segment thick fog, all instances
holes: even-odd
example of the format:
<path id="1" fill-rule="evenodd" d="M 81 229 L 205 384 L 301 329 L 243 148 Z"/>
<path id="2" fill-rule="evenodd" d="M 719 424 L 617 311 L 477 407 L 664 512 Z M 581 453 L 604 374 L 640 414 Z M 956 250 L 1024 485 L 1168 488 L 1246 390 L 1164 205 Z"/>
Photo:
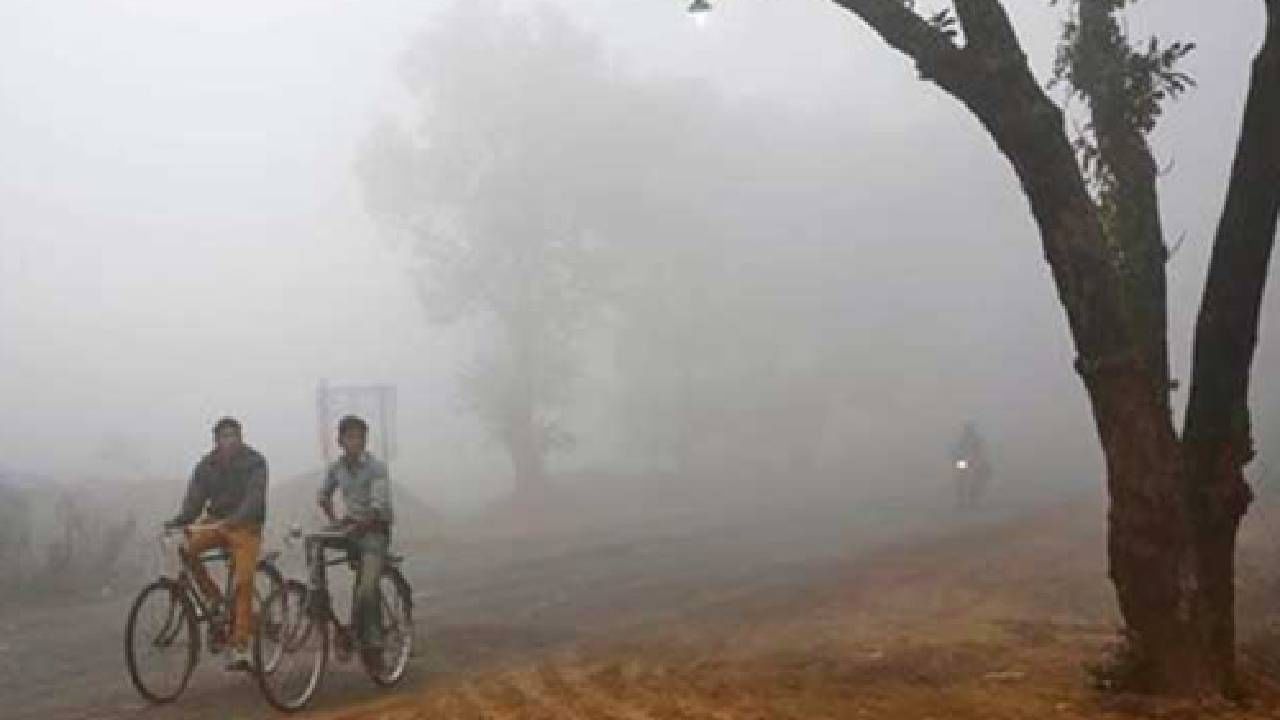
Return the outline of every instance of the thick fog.
<path id="1" fill-rule="evenodd" d="M 1100 488 L 1100 457 L 1063 318 L 1027 207 L 1008 165 L 970 116 L 834 3 L 725 0 L 700 28 L 677 1 L 511 3 L 466 9 L 444 3 L 279 1 L 270 3 L 6 2 L 0 5 L 0 385 L 5 404 L 0 467 L 58 482 L 144 480 L 174 499 L 218 416 L 237 415 L 279 480 L 314 471 L 320 464 L 314 404 L 317 382 L 394 384 L 398 392 L 396 479 L 438 508 L 469 506 L 507 491 L 513 469 L 466 383 L 483 382 L 485 351 L 503 343 L 490 314 L 447 307 L 479 282 L 514 283 L 500 275 L 443 278 L 411 231 L 496 236 L 498 255 L 556 232 L 579 239 L 574 267 L 585 287 L 556 361 L 566 366 L 546 399 L 565 441 L 548 459 L 551 478 L 696 470 L 708 485 L 729 489 L 746 468 L 790 484 L 800 468 L 885 490 L 920 488 L 945 481 L 944 452 L 965 419 L 978 421 L 998 458 L 1000 482 Z M 1191 2 L 1140 5 L 1144 27 L 1199 44 L 1187 67 L 1200 86 L 1170 109 L 1155 137 L 1169 241 L 1186 238 L 1170 264 L 1172 358 L 1178 378 L 1188 375 L 1189 336 L 1232 150 L 1260 9 L 1237 2 L 1208 13 Z M 1271 289 L 1253 383 L 1262 457 L 1273 454 L 1280 412 L 1272 370 L 1280 359 L 1280 308 Z M 1009 3 L 1036 69 L 1046 80 L 1062 11 L 1042 1 Z"/>

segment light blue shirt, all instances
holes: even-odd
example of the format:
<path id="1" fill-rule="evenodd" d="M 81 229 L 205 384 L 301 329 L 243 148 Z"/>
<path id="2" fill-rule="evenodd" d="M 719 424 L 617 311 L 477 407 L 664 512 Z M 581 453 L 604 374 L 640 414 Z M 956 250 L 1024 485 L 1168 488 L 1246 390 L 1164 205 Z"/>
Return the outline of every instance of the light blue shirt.
<path id="1" fill-rule="evenodd" d="M 393 518 L 389 474 L 386 464 L 365 451 L 354 464 L 349 464 L 345 458 L 337 460 L 329 467 L 319 494 L 321 500 L 328 501 L 336 489 L 341 488 L 343 500 L 349 515 L 356 520 L 380 520 L 390 523 Z"/>

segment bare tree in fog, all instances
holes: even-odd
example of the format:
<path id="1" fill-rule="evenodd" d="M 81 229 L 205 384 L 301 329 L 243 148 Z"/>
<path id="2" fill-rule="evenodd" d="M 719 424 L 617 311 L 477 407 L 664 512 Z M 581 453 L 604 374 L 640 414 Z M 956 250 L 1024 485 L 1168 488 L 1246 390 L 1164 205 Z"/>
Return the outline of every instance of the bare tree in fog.
<path id="1" fill-rule="evenodd" d="M 834 0 L 869 24 L 888 44 L 914 60 L 922 76 L 965 105 L 990 134 L 1016 171 L 1037 223 L 1078 353 L 1076 367 L 1086 387 L 1106 461 L 1111 505 L 1108 548 L 1111 574 L 1126 627 L 1127 653 L 1112 671 L 1113 679 L 1129 687 L 1165 692 L 1214 694 L 1234 690 L 1234 558 L 1236 531 L 1251 497 L 1242 469 L 1254 455 L 1248 408 L 1248 384 L 1264 284 L 1280 206 L 1280 1 L 1265 0 L 1254 7 L 1266 12 L 1266 38 L 1254 64 L 1238 146 L 1196 328 L 1190 398 L 1181 439 L 1173 424 L 1167 342 L 1165 267 L 1168 255 L 1159 218 L 1156 165 L 1147 139 L 1164 102 L 1184 88 L 1188 79 L 1174 67 L 1190 46 L 1133 40 L 1126 34 L 1122 13 L 1131 0 L 1074 0 L 1059 54 L 1056 77 L 1087 104 L 1089 126 L 1074 148 L 1061 111 L 1034 77 L 1005 9 L 999 0 L 955 0 L 954 10 L 923 18 L 900 0 Z M 1083 150 L 1086 175 L 1077 164 L 1076 149 Z"/>
<path id="2" fill-rule="evenodd" d="M 393 235 L 405 239 L 419 264 L 422 295 L 433 319 L 473 329 L 474 358 L 461 374 L 462 395 L 511 456 L 519 488 L 525 492 L 542 484 L 547 453 L 572 441 L 565 426 L 582 346 L 615 347 L 612 380 L 609 417 L 619 423 L 625 450 L 646 473 L 675 473 L 685 478 L 800 478 L 848 474 L 850 404 L 864 415 L 899 373 L 872 373 L 873 365 L 901 368 L 903 361 L 890 342 L 864 343 L 853 334 L 874 315 L 866 310 L 883 288 L 876 282 L 851 282 L 849 233 L 864 231 L 860 204 L 830 195 L 829 186 L 847 183 L 862 170 L 857 162 L 833 162 L 830 149 L 846 145 L 849 130 L 817 116 L 724 96 L 705 83 L 635 77 L 611 66 L 587 35 L 545 6 L 528 16 L 505 15 L 495 6 L 455 5 L 414 43 L 403 70 L 416 112 L 413 130 L 387 123 L 375 133 L 360 164 L 370 211 Z"/>
<path id="3" fill-rule="evenodd" d="M 498 8 L 463 4 L 417 39 L 404 61 L 404 81 L 418 104 L 417 132 L 408 133 L 388 124 L 372 139 L 361 165 L 371 212 L 407 240 L 419 264 L 422 296 L 432 320 L 481 330 L 472 363 L 464 370 L 461 385 L 466 402 L 511 457 L 518 495 L 541 493 L 548 453 L 571 446 L 572 438 L 563 420 L 577 366 L 576 342 L 597 307 L 607 278 L 605 255 L 578 205 L 596 168 L 573 165 L 570 159 L 583 156 L 584 146 L 608 135 L 609 119 L 577 105 L 578 93 L 607 90 L 603 63 L 589 37 L 546 8 L 528 19 L 504 17 Z"/>

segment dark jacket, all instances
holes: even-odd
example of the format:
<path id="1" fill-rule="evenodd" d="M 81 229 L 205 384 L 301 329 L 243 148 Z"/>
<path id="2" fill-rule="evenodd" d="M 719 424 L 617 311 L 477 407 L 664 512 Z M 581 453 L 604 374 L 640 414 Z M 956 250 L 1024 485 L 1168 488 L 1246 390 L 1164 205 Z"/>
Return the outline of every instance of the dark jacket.
<path id="1" fill-rule="evenodd" d="M 212 452 L 203 457 L 194 468 L 180 512 L 174 523 L 185 524 L 195 521 L 206 508 L 210 517 L 238 524 L 264 524 L 265 518 L 268 470 L 265 457 L 247 445 L 242 445 L 239 451 L 226 462 L 220 462 Z"/>

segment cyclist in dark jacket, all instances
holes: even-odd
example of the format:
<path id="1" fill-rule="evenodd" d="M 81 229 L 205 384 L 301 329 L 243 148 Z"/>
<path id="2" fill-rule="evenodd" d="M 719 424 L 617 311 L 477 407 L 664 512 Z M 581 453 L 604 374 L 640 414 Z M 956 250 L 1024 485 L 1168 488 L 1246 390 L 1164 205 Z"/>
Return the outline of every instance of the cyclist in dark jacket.
<path id="1" fill-rule="evenodd" d="M 184 500 L 177 516 L 164 524 L 168 527 L 186 527 L 204 515 L 204 521 L 197 527 L 189 529 L 182 555 L 201 591 L 218 608 L 224 607 L 226 601 L 199 558 L 201 553 L 214 548 L 226 548 L 230 554 L 234 570 L 235 595 L 233 601 L 234 621 L 227 666 L 229 670 L 251 670 L 248 649 L 252 628 L 253 581 L 262 539 L 262 527 L 265 519 L 268 470 L 265 458 L 255 450 L 242 442 L 240 423 L 232 418 L 223 418 L 214 425 L 214 448 L 197 463 L 192 473 Z"/>

